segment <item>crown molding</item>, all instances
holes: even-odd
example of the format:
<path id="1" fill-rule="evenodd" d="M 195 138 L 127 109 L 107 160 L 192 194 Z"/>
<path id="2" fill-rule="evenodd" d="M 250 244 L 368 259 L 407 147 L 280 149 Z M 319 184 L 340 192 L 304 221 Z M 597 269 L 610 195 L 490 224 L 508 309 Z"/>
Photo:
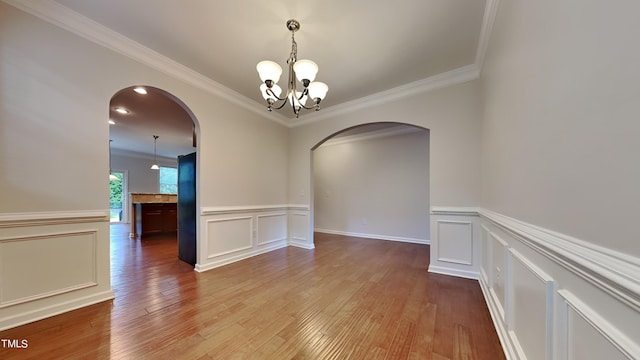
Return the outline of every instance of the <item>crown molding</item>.
<path id="1" fill-rule="evenodd" d="M 276 112 L 266 112 L 263 105 L 175 61 L 116 32 L 52 0 L 1 0 L 19 9 L 104 47 L 137 61 L 159 71 L 224 99 L 269 120 L 290 128 L 296 127 L 359 110 L 416 94 L 466 82 L 479 78 L 498 6 L 499 0 L 487 0 L 475 60 L 473 64 L 361 98 L 326 108 L 321 112 L 306 114 L 302 120 L 291 118 Z"/>
<path id="2" fill-rule="evenodd" d="M 400 86 L 371 95 L 324 109 L 320 112 L 316 112 L 306 115 L 303 120 L 290 124 L 290 128 L 309 124 L 314 122 L 349 113 L 376 105 L 380 105 L 397 99 L 462 83 L 479 78 L 479 70 L 475 64 L 466 66 Z"/>
<path id="3" fill-rule="evenodd" d="M 280 114 L 266 111 L 263 105 L 169 58 L 122 35 L 56 2 L 49 0 L 32 0 L 28 1 L 14 0 L 1 0 L 10 5 L 95 43 L 148 66 L 152 68 L 210 93 L 263 117 L 287 127 L 287 117 Z"/>
<path id="4" fill-rule="evenodd" d="M 499 0 L 486 0 L 484 15 L 476 53 L 475 64 L 481 73 L 484 61 L 487 50 L 497 11 L 499 4 Z"/>

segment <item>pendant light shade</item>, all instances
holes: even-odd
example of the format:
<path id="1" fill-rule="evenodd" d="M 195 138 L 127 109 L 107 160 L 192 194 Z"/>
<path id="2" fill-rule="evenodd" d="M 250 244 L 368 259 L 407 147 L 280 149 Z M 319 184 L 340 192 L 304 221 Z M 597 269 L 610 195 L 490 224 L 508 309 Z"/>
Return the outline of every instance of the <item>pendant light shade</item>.
<path id="1" fill-rule="evenodd" d="M 318 67 L 316 63 L 310 60 L 299 60 L 294 63 L 293 68 L 295 72 L 296 76 L 299 81 L 304 83 L 305 79 L 306 80 L 311 83 L 315 78 L 318 71 Z"/>
<path id="2" fill-rule="evenodd" d="M 156 135 L 153 135 L 154 141 L 154 160 L 153 164 L 150 168 L 150 169 L 155 170 L 159 170 L 159 166 L 157 164 L 157 155 L 156 151 L 157 139 L 160 137 Z"/>
<path id="3" fill-rule="evenodd" d="M 259 74 L 260 79 L 264 82 L 270 80 L 274 83 L 278 82 L 282 73 L 282 69 L 280 65 L 273 61 L 266 60 L 258 63 L 256 67 Z"/>

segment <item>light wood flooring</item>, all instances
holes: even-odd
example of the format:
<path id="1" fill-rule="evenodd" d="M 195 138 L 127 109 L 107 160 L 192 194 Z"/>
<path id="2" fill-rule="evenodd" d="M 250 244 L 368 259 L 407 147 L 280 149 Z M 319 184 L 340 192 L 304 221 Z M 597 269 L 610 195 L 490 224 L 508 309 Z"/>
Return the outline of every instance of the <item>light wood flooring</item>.
<path id="1" fill-rule="evenodd" d="M 456 278 L 428 273 L 429 246 L 316 233 L 314 250 L 287 247 L 203 273 L 197 273 L 188 265 L 178 260 L 175 237 L 163 237 L 146 240 L 129 239 L 126 224 L 111 225 L 112 284 L 116 299 L 8 330 L 0 333 L 1 339 L 28 339 L 28 349 L 0 349 L 0 359 L 345 359 L 505 359 L 477 281 Z"/>

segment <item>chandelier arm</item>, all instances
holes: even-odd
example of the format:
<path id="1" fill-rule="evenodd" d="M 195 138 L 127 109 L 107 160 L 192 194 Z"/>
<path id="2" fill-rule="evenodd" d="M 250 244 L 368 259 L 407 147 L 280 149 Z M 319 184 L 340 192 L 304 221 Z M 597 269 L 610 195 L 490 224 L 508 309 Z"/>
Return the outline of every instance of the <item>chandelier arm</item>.
<path id="1" fill-rule="evenodd" d="M 280 106 L 274 108 L 277 110 L 280 110 L 281 109 L 287 104 L 288 100 L 286 98 L 284 99 L 279 99 L 284 101 L 282 103 Z"/>
<path id="2" fill-rule="evenodd" d="M 284 100 L 286 100 L 286 96 L 285 98 L 281 98 L 275 94 L 273 90 L 271 88 L 267 88 L 266 91 L 267 94 L 274 97 L 275 98 L 281 101 Z"/>

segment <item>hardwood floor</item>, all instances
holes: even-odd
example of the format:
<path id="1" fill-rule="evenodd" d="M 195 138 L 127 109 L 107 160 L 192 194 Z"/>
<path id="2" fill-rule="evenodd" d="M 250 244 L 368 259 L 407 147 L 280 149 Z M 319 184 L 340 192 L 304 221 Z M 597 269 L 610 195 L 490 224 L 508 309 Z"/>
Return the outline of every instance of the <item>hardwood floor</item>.
<path id="1" fill-rule="evenodd" d="M 314 251 L 289 247 L 258 256 L 203 273 L 196 273 L 189 265 L 178 260 L 176 239 L 169 237 L 140 240 L 128 239 L 127 225 L 111 225 L 112 284 L 116 299 L 2 332 L 1 339 L 27 339 L 27 349 L 0 349 L 1 359 L 246 359 L 505 359 L 477 281 L 427 273 L 429 246 L 320 234 L 316 234 Z"/>

